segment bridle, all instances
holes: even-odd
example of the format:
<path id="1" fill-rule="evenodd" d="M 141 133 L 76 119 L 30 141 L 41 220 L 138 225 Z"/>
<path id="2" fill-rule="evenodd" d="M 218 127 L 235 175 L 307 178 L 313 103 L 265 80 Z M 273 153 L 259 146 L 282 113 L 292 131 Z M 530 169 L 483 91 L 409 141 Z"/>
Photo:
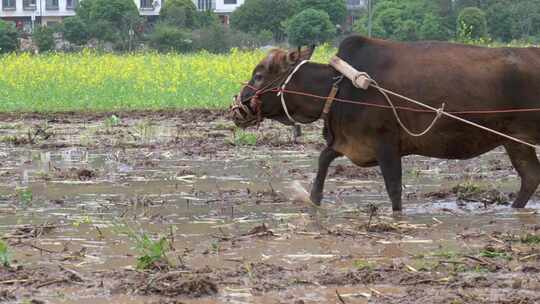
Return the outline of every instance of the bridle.
<path id="1" fill-rule="evenodd" d="M 244 85 L 241 91 L 243 91 L 246 87 L 255 90 L 255 94 L 250 97 L 243 100 L 237 94 L 233 99 L 233 104 L 230 110 L 233 116 L 241 120 L 246 123 L 256 122 L 258 125 L 262 120 L 262 102 L 260 98 L 263 95 L 269 92 L 277 92 L 277 94 L 280 98 L 282 107 L 289 121 L 297 126 L 302 123 L 293 118 L 286 104 L 285 97 L 286 87 L 303 65 L 310 62 L 310 60 L 304 60 L 290 67 L 288 71 L 283 75 L 277 77 L 260 89 L 253 87 L 248 84 Z M 338 76 L 332 87 L 332 89 L 326 100 L 323 110 L 320 117 L 326 120 L 332 104 L 338 92 L 339 88 L 338 86 L 344 76 Z M 279 85 L 272 87 L 275 83 L 280 83 Z M 249 100 L 249 106 L 247 103 Z"/>
<path id="2" fill-rule="evenodd" d="M 255 121 L 259 124 L 262 120 L 262 102 L 260 96 L 268 92 L 276 91 L 282 85 L 273 86 L 276 82 L 280 82 L 287 77 L 289 71 L 287 71 L 287 74 L 278 76 L 263 87 L 259 89 L 254 87 L 249 84 L 244 84 L 240 90 L 241 93 L 246 88 L 250 88 L 256 92 L 250 97 L 242 99 L 240 95 L 235 95 L 233 98 L 233 104 L 229 110 L 232 114 L 233 118 L 238 118 L 247 123 Z"/>
<path id="3" fill-rule="evenodd" d="M 284 74 L 277 77 L 259 89 L 256 88 L 246 83 L 241 89 L 242 92 L 245 88 L 249 88 L 255 91 L 255 92 L 252 96 L 242 100 L 240 95 L 235 95 L 233 98 L 233 104 L 230 109 L 230 111 L 234 117 L 236 116 L 246 123 L 250 123 L 254 121 L 258 124 L 262 121 L 262 102 L 260 98 L 263 95 L 269 92 L 276 92 L 280 93 L 282 88 L 290 81 L 291 76 L 291 71 L 295 70 L 296 66 L 293 66 Z M 280 83 L 278 85 L 274 86 L 276 83 Z"/>

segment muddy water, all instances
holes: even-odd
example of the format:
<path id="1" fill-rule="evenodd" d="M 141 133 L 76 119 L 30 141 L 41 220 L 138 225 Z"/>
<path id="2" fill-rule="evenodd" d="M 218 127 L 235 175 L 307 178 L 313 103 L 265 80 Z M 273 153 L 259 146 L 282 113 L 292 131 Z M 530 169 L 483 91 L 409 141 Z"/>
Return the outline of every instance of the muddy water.
<path id="1" fill-rule="evenodd" d="M 301 143 L 291 144 L 289 130 L 265 123 L 257 133 L 260 139 L 256 146 L 235 145 L 230 123 L 215 116 L 193 125 L 190 118 L 149 116 L 123 119 L 120 125 L 109 126 L 105 117 L 93 118 L 69 117 L 48 123 L 42 117 L 11 121 L 0 129 L 3 137 L 24 135 L 45 124 L 51 138 L 37 138 L 33 143 L 15 144 L 10 140 L 0 145 L 2 164 L 0 175 L 0 235 L 5 235 L 10 244 L 13 263 L 25 266 L 69 267 L 85 278 L 84 283 L 29 286 L 0 283 L 14 296 L 11 300 L 37 299 L 53 303 L 148 303 L 159 301 L 163 295 L 139 293 L 130 280 L 139 252 L 130 234 L 144 233 L 154 238 L 167 237 L 170 245 L 167 256 L 172 265 L 193 271 L 205 268 L 219 288 L 218 294 L 206 297 L 180 296 L 182 303 L 341 303 L 337 294 L 347 303 L 389 302 L 391 298 L 407 298 L 412 286 L 400 283 L 410 275 L 429 274 L 441 279 L 431 268 L 441 260 L 470 255 L 477 257 L 487 244 L 506 242 L 500 235 L 519 235 L 540 225 L 540 202 L 536 197 L 525 210 L 512 210 L 506 203 L 518 184 L 516 175 L 502 150 L 496 150 L 474 160 L 453 161 L 411 157 L 404 159 L 405 177 L 404 181 L 405 213 L 392 216 L 380 174 L 376 168 L 357 169 L 346 160 L 337 160 L 327 182 L 325 203 L 321 209 L 290 200 L 292 181 L 298 181 L 308 189 L 316 169 L 317 152 L 320 148 L 319 126 L 308 127 Z M 396 277 L 406 276 L 398 282 L 381 274 L 381 280 L 362 282 L 340 274 L 366 268 L 394 267 Z M 499 301 L 508 297 L 495 284 L 473 289 L 477 297 Z M 55 228 L 37 235 L 14 236 L 14 230 L 29 226 L 49 225 Z M 538 266 L 537 246 L 511 252 L 532 261 L 534 267 Z M 539 296 L 540 288 L 524 284 L 522 292 L 529 300 Z M 454 185 L 467 185 L 473 193 L 451 192 Z M 517 263 L 511 265 L 503 280 L 513 280 Z M 480 266 L 499 265 L 507 260 L 491 262 L 480 258 Z M 438 299 L 436 295 L 425 294 L 427 304 Z M 263 234 L 249 232 L 264 224 Z M 377 226 L 393 228 L 377 230 Z"/>

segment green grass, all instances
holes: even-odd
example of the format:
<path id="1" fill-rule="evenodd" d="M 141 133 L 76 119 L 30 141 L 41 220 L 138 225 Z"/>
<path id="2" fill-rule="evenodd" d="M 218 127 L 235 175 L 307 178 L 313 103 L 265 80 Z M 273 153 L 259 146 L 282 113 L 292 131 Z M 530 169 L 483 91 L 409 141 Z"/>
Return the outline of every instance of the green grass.
<path id="1" fill-rule="evenodd" d="M 2 240 L 0 240 L 0 265 L 4 266 L 5 267 L 9 267 L 11 262 L 11 256 L 9 251 L 9 247 L 6 242 L 5 242 Z"/>
<path id="2" fill-rule="evenodd" d="M 161 236 L 154 240 L 147 232 L 141 231 L 136 231 L 125 223 L 124 225 L 118 225 L 116 229 L 120 232 L 126 233 L 133 243 L 134 243 L 137 254 L 136 261 L 136 268 L 141 270 L 150 269 L 160 265 L 164 265 L 169 266 L 170 264 L 167 254 L 170 250 L 169 242 L 166 238 Z"/>
<path id="3" fill-rule="evenodd" d="M 520 240 L 522 243 L 534 245 L 532 244 L 540 244 L 540 235 L 531 234 L 528 234 L 521 236 Z"/>
<path id="4" fill-rule="evenodd" d="M 212 54 L 205 52 L 189 54 L 160 54 L 154 53 L 120 54 L 101 54 L 89 51 L 78 53 L 63 53 L 39 55 L 21 54 L 11 54 L 0 56 L 0 112 L 25 112 L 90 111 L 95 112 L 129 110 L 187 109 L 198 108 L 225 108 L 230 105 L 232 96 L 238 93 L 243 83 L 249 79 L 254 68 L 267 53 L 262 51 L 242 51 L 234 50 L 228 54 Z M 335 54 L 335 48 L 323 46 L 316 51 L 315 60 L 321 62 L 327 62 L 331 55 Z"/>
<path id="5" fill-rule="evenodd" d="M 482 257 L 493 258 L 500 258 L 510 260 L 512 259 L 511 255 L 510 255 L 506 252 L 502 251 L 492 248 L 486 248 L 480 252 L 480 256 Z"/>
<path id="6" fill-rule="evenodd" d="M 34 197 L 33 198 L 33 193 L 31 189 L 27 188 L 20 188 L 16 190 L 19 203 L 23 206 L 25 207 L 29 206 L 32 202 Z"/>
<path id="7" fill-rule="evenodd" d="M 231 140 L 229 140 L 230 143 L 236 146 L 253 146 L 257 144 L 257 134 L 252 132 L 245 131 L 238 129 L 234 131 L 233 136 Z"/>
<path id="8" fill-rule="evenodd" d="M 136 239 L 137 244 L 137 248 L 139 255 L 137 258 L 137 269 L 149 269 L 155 266 L 157 263 L 162 262 L 168 265 L 169 263 L 166 254 L 168 250 L 168 243 L 166 238 L 162 237 L 157 240 L 153 240 L 146 234 L 142 234 Z"/>
<path id="9" fill-rule="evenodd" d="M 358 260 L 354 260 L 353 263 L 354 268 L 355 268 L 359 270 L 372 270 L 374 269 L 376 265 L 373 263 L 369 261 L 361 259 L 356 259 Z"/>

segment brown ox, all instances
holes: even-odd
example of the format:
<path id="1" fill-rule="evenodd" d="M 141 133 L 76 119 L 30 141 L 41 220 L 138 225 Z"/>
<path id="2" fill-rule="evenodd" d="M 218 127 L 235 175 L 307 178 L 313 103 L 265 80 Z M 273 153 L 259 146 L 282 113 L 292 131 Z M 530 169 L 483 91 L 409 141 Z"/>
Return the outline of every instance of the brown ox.
<path id="1" fill-rule="evenodd" d="M 360 71 L 365 71 L 382 86 L 437 108 L 444 102 L 446 111 L 498 110 L 540 108 L 540 48 L 488 48 L 438 42 L 401 43 L 351 36 L 342 41 L 337 55 Z M 521 189 L 512 207 L 524 208 L 540 182 L 540 164 L 534 149 L 446 117 L 441 118 L 429 133 L 421 137 L 413 137 L 405 133 L 390 110 L 382 108 L 334 102 L 328 117 L 324 133 L 329 146 L 320 154 L 318 172 L 311 193 L 312 202 L 319 204 L 322 199 L 323 187 L 329 165 L 336 157 L 345 156 L 358 166 L 380 166 L 394 211 L 401 210 L 402 178 L 401 156 L 413 154 L 446 159 L 469 159 L 503 145 L 521 179 Z M 313 50 L 288 52 L 274 49 L 255 69 L 248 86 L 243 89 L 236 102 L 243 106 L 234 112 L 233 118 L 238 126 L 245 127 L 257 123 L 257 117 L 272 119 L 289 124 L 280 99 L 274 92 L 266 89 L 279 87 L 287 76 L 301 60 L 310 59 Z M 481 114 L 461 114 L 462 117 L 485 126 L 535 144 L 540 143 L 540 111 Z M 296 72 L 286 89 L 327 97 L 339 73 L 327 64 L 307 63 Z M 286 105 L 293 119 L 302 123 L 311 123 L 320 118 L 325 101 L 310 96 L 284 93 Z M 355 88 L 350 80 L 344 79 L 339 85 L 338 98 L 387 105 L 386 101 L 376 89 L 363 90 Z M 399 115 L 406 126 L 415 131 L 423 130 L 432 121 L 434 114 L 400 110 Z M 398 106 L 412 106 L 394 97 L 393 102 Z"/>

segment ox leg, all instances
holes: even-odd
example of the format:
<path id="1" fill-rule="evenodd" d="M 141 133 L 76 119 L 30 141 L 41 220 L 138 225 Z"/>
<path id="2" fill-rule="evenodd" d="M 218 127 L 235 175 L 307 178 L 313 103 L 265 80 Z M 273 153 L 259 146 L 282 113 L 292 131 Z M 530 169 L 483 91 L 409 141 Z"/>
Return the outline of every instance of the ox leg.
<path id="1" fill-rule="evenodd" d="M 402 168 L 401 157 L 397 143 L 395 144 L 381 143 L 377 150 L 377 159 L 382 172 L 388 194 L 391 201 L 393 211 L 402 211 Z"/>
<path id="2" fill-rule="evenodd" d="M 517 171 L 521 179 L 521 187 L 517 197 L 512 206 L 514 208 L 524 208 L 530 198 L 534 193 L 540 183 L 540 164 L 535 151 L 533 148 L 517 144 L 506 144 L 505 148 L 513 165 Z"/>
<path id="3" fill-rule="evenodd" d="M 301 125 L 297 124 L 296 123 L 293 127 L 292 131 L 293 137 L 293 142 L 296 143 L 297 143 L 299 138 L 302 136 L 302 132 Z"/>
<path id="4" fill-rule="evenodd" d="M 313 203 L 320 206 L 323 196 L 323 191 L 325 180 L 327 176 L 329 165 L 336 159 L 342 155 L 329 147 L 322 151 L 319 157 L 318 171 L 312 187 L 310 198 Z"/>

